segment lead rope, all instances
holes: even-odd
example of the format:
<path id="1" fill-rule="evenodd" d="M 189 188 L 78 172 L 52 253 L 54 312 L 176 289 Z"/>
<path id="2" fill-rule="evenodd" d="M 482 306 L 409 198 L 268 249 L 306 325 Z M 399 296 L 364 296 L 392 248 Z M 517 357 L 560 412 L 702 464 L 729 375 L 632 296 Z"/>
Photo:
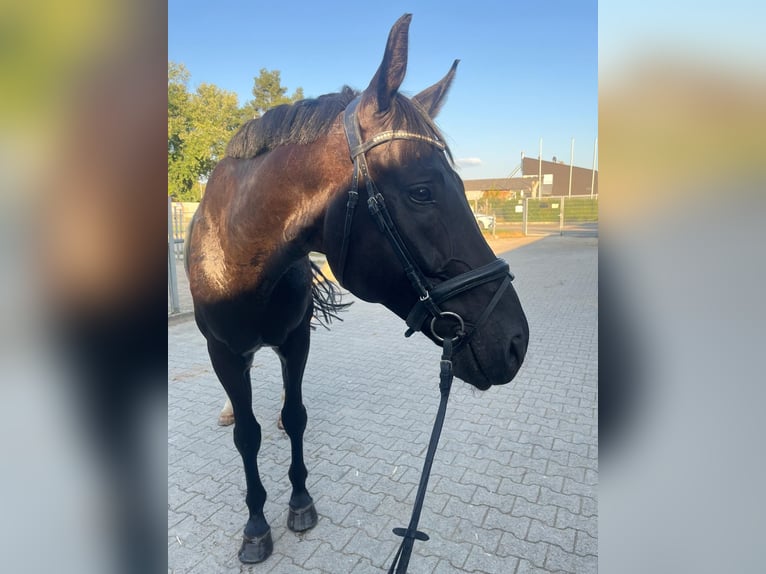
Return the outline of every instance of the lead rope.
<path id="1" fill-rule="evenodd" d="M 406 574 L 415 539 L 427 542 L 430 538 L 423 532 L 417 530 L 435 453 L 437 448 L 445 417 L 447 404 L 453 379 L 452 360 L 453 340 L 445 337 L 443 344 L 443 351 L 440 363 L 440 380 L 439 387 L 441 398 L 432 432 L 409 525 L 406 529 L 402 528 L 394 528 L 392 533 L 404 537 L 389 569 L 388 574 Z M 458 333 L 458 338 L 462 335 Z"/>

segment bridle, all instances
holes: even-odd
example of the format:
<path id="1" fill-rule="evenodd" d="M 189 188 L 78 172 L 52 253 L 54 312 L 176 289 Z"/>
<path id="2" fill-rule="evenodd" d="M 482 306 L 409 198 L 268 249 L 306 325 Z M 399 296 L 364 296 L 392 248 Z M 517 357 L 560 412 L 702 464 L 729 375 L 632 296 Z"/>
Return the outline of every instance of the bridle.
<path id="1" fill-rule="evenodd" d="M 348 195 L 339 263 L 336 275 L 342 284 L 350 242 L 351 229 L 359 194 L 359 179 L 364 181 L 367 194 L 367 204 L 369 212 L 391 245 L 418 297 L 418 301 L 409 312 L 406 321 L 408 327 L 405 337 L 421 329 L 430 315 L 430 332 L 443 346 L 440 368 L 440 387 L 441 399 L 430 441 L 410 522 L 407 528 L 395 528 L 393 533 L 404 538 L 388 573 L 405 574 L 415 540 L 428 541 L 428 536 L 417 528 L 430 472 L 444 419 L 452 380 L 452 354 L 457 347 L 465 345 L 491 314 L 513 279 L 507 262 L 498 258 L 486 265 L 455 276 L 436 285 L 432 285 L 415 261 L 400 234 L 388 210 L 384 199 L 370 176 L 365 155 L 371 148 L 395 140 L 407 140 L 424 142 L 444 152 L 446 145 L 436 137 L 399 130 L 382 132 L 362 143 L 357 110 L 362 97 L 358 95 L 344 110 L 344 128 L 353 164 L 352 183 Z M 440 304 L 475 287 L 501 279 L 501 284 L 476 322 L 467 329 L 465 320 L 454 311 L 443 311 Z M 436 324 L 440 320 L 454 321 L 454 335 L 439 335 Z"/>
<path id="2" fill-rule="evenodd" d="M 455 333 L 452 338 L 456 346 L 465 344 L 491 314 L 514 277 L 505 261 L 499 258 L 486 265 L 455 276 L 434 286 L 430 282 L 417 264 L 399 233 L 381 194 L 370 176 L 365 155 L 367 151 L 379 145 L 395 140 L 408 140 L 424 142 L 442 151 L 446 149 L 445 144 L 436 137 L 399 130 L 381 132 L 363 143 L 361 138 L 357 112 L 362 96 L 357 96 L 346 108 L 344 114 L 344 127 L 353 164 L 352 183 L 348 195 L 342 241 L 337 276 L 342 284 L 350 242 L 352 223 L 359 197 L 359 187 L 360 177 L 364 182 L 367 194 L 367 204 L 369 212 L 391 245 L 418 297 L 418 301 L 409 312 L 406 321 L 408 328 L 404 336 L 411 336 L 415 331 L 422 330 L 424 322 L 431 316 L 430 329 L 435 339 L 441 342 L 446 338 L 436 332 L 437 319 L 455 321 Z M 499 279 L 503 280 L 491 301 L 477 321 L 466 330 L 466 321 L 455 312 L 442 310 L 440 304 L 475 287 Z"/>

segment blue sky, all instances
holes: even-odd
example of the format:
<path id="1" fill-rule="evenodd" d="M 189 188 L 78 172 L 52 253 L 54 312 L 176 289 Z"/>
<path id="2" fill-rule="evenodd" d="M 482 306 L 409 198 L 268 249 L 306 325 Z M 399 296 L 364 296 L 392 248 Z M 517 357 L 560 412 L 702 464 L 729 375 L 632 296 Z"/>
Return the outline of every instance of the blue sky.
<path id="1" fill-rule="evenodd" d="M 252 81 L 261 68 L 278 69 L 289 93 L 301 85 L 307 98 L 338 90 L 345 84 L 364 90 L 380 63 L 390 27 L 402 13 L 411 12 L 408 72 L 401 91 L 413 95 L 445 75 L 454 59 L 461 59 L 457 77 L 437 121 L 447 138 L 463 179 L 507 176 L 518 164 L 521 152 L 536 158 L 543 137 L 543 159 L 557 158 L 569 163 L 571 138 L 575 138 L 575 165 L 591 168 L 597 128 L 597 5 L 596 1 L 532 0 L 523 3 L 481 0 L 464 2 L 390 0 L 383 2 L 318 1 L 310 2 L 169 0 L 168 58 L 184 64 L 191 73 L 191 88 L 205 81 L 238 94 L 241 103 L 251 98 Z"/>

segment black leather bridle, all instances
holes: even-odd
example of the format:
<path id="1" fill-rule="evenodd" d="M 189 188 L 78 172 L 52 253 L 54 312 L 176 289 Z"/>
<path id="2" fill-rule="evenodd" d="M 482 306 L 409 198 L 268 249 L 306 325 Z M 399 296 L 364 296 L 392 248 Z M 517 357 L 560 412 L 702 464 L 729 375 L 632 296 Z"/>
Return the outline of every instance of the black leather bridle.
<path id="1" fill-rule="evenodd" d="M 441 398 L 430 440 L 410 521 L 407 528 L 395 528 L 394 533 L 403 539 L 388 574 L 406 574 L 415 539 L 425 541 L 430 537 L 417 529 L 431 468 L 445 416 L 447 403 L 452 382 L 452 355 L 455 348 L 466 343 L 491 314 L 513 279 L 506 261 L 498 258 L 488 264 L 453 277 L 434 286 L 426 277 L 415 261 L 399 233 L 381 194 L 370 176 L 365 156 L 366 152 L 378 145 L 398 139 L 424 142 L 442 151 L 446 149 L 445 144 L 435 137 L 399 130 L 382 132 L 362 143 L 357 111 L 362 96 L 357 96 L 347 107 L 344 113 L 344 127 L 353 164 L 352 184 L 348 194 L 344 227 L 337 277 L 342 283 L 350 241 L 352 223 L 359 196 L 359 181 L 361 176 L 366 186 L 368 210 L 391 245 L 418 297 L 406 320 L 408 330 L 404 335 L 408 336 L 421 329 L 430 315 L 431 335 L 442 344 L 443 350 L 440 365 L 440 390 Z M 473 288 L 500 279 L 501 284 L 477 321 L 467 329 L 464 319 L 455 312 L 442 310 L 441 303 Z M 437 334 L 438 319 L 455 321 L 454 336 Z"/>
<path id="2" fill-rule="evenodd" d="M 369 174 L 365 153 L 374 147 L 395 140 L 410 140 L 424 142 L 442 151 L 446 149 L 445 144 L 435 137 L 399 130 L 381 132 L 365 142 L 361 141 L 358 112 L 361 96 L 357 96 L 347 107 L 344 113 L 344 127 L 353 164 L 352 183 L 348 195 L 344 228 L 337 276 L 342 283 L 350 241 L 352 223 L 359 196 L 358 190 L 360 178 L 365 182 L 368 210 L 391 245 L 418 297 L 418 301 L 411 310 L 406 320 L 408 329 L 405 335 L 409 336 L 422 329 L 426 320 L 431 316 L 430 329 L 435 339 L 442 341 L 446 338 L 437 333 L 436 323 L 439 319 L 455 321 L 453 341 L 456 345 L 465 344 L 472 335 L 489 317 L 513 278 L 506 261 L 498 258 L 486 265 L 455 276 L 435 286 L 431 284 L 415 261 L 398 231 L 382 196 Z M 442 310 L 440 304 L 477 286 L 503 278 L 503 280 L 491 301 L 477 321 L 466 330 L 466 322 L 455 312 Z"/>

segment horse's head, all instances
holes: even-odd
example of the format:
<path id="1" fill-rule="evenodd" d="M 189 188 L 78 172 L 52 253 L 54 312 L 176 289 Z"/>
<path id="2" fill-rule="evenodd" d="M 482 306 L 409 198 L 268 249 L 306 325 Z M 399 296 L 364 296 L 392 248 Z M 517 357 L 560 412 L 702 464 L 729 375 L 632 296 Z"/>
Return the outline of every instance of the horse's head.
<path id="1" fill-rule="evenodd" d="M 382 63 L 366 90 L 345 111 L 345 126 L 355 170 L 349 186 L 358 192 L 359 208 L 354 208 L 349 194 L 341 193 L 329 205 L 324 224 L 325 249 L 329 264 L 342 285 L 364 300 L 381 303 L 407 321 L 412 330 L 420 330 L 434 341 L 460 333 L 453 362 L 455 375 L 480 389 L 511 381 L 521 365 L 528 347 L 528 324 L 505 266 L 492 252 L 480 231 L 467 202 L 462 181 L 453 168 L 442 138 L 432 121 L 440 109 L 455 74 L 457 60 L 444 79 L 410 99 L 397 92 L 406 73 L 408 28 L 411 16 L 406 14 L 392 27 Z"/>

